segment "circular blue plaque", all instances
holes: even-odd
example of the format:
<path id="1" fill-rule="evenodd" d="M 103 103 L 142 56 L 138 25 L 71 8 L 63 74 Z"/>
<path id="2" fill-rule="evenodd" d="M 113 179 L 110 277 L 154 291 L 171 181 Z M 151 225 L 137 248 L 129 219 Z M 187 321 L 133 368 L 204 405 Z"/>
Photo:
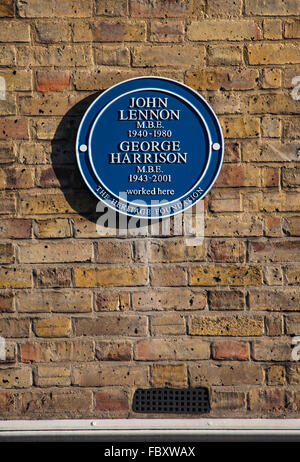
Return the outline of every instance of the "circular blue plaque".
<path id="1" fill-rule="evenodd" d="M 204 197 L 212 187 L 218 176 L 223 162 L 224 142 L 220 125 L 216 116 L 206 101 L 196 92 L 182 83 L 170 79 L 158 77 L 140 77 L 121 82 L 104 92 L 93 102 L 84 115 L 77 134 L 76 151 L 79 168 L 88 187 L 99 199 L 118 212 L 131 216 L 151 219 L 172 216 L 189 208 Z"/>

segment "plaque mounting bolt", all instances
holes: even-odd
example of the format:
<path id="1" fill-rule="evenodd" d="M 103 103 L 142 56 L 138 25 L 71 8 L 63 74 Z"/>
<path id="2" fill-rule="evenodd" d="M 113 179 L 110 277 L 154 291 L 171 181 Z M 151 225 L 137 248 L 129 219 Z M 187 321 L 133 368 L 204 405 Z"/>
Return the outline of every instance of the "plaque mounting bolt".
<path id="1" fill-rule="evenodd" d="M 213 143 L 212 147 L 215 151 L 220 149 L 221 147 L 219 143 Z"/>
<path id="2" fill-rule="evenodd" d="M 80 145 L 79 150 L 82 152 L 86 152 L 88 148 L 85 144 L 81 144 L 83 145 Z"/>

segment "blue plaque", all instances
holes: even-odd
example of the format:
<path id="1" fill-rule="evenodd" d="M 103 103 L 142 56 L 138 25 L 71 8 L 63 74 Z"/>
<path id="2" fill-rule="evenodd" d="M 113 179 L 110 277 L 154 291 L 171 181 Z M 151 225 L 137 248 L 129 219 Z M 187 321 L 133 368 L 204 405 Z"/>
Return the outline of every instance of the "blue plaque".
<path id="1" fill-rule="evenodd" d="M 89 189 L 101 200 L 118 212 L 131 216 L 151 219 L 171 216 L 184 211 L 203 198 L 211 189 L 217 178 L 223 162 L 224 140 L 218 119 L 209 105 L 198 93 L 181 83 L 170 79 L 158 77 L 140 77 L 121 82 L 102 93 L 91 105 L 86 112 L 79 127 L 76 143 L 77 158 L 80 171 Z"/>

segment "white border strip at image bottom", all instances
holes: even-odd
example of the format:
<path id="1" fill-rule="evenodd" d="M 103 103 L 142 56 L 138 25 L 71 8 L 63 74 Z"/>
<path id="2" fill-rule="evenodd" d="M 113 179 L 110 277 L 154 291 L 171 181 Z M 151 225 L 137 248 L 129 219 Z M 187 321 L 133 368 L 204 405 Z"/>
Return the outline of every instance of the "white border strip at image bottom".
<path id="1" fill-rule="evenodd" d="M 200 419 L 140 419 L 68 420 L 16 420 L 0 421 L 0 442 L 14 441 L 18 442 L 33 441 L 59 441 L 132 442 L 162 442 L 167 441 L 182 442 L 245 442 L 249 441 L 276 442 L 300 442 L 300 419 Z"/>

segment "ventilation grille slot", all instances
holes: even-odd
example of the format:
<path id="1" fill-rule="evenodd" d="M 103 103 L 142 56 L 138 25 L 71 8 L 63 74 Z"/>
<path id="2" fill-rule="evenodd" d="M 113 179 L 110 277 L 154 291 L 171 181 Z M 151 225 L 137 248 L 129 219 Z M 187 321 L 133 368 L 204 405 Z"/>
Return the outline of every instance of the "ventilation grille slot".
<path id="1" fill-rule="evenodd" d="M 139 413 L 158 413 L 189 414 L 197 414 L 208 413 L 210 410 L 209 394 L 207 388 L 201 387 L 202 388 L 186 389 L 152 388 L 153 389 L 137 389 L 134 394 L 132 406 L 133 411 Z"/>

